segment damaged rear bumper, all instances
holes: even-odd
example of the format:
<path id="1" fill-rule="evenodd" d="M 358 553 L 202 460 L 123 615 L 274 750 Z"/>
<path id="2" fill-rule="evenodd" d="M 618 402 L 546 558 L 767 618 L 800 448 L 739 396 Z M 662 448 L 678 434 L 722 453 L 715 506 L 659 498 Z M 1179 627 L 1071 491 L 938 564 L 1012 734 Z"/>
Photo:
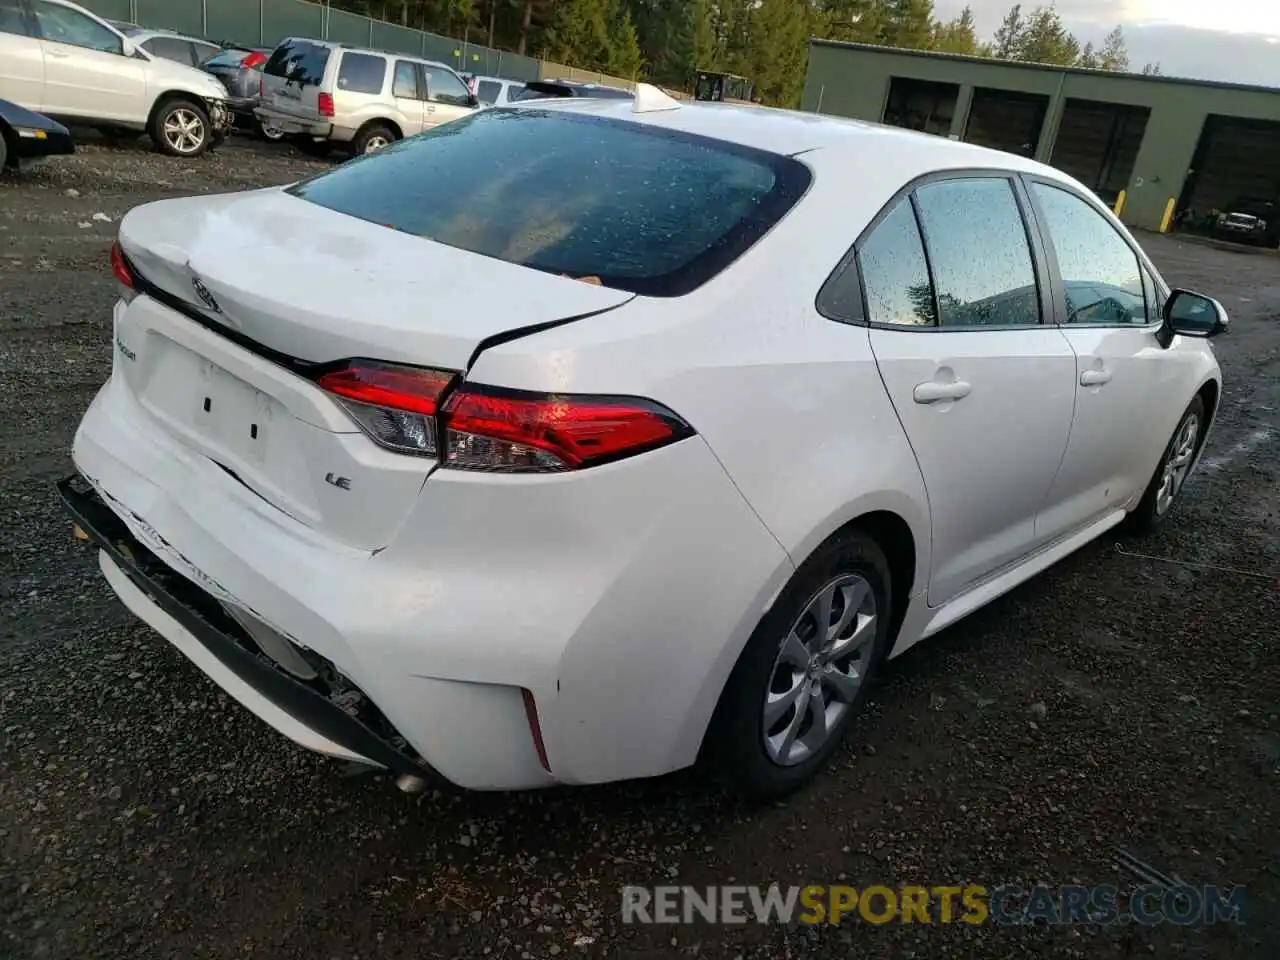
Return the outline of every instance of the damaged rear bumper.
<path id="1" fill-rule="evenodd" d="M 347 682 L 345 690 L 334 683 L 337 674 L 324 659 L 308 651 L 307 660 L 317 668 L 314 679 L 299 679 L 267 655 L 236 618 L 208 592 L 171 569 L 136 538 L 87 481 L 77 474 L 58 482 L 57 491 L 84 538 L 99 548 L 102 573 L 128 608 L 164 636 L 238 701 L 289 738 L 317 752 L 382 768 L 402 776 L 440 782 L 446 779 L 418 756 L 367 697 Z"/>

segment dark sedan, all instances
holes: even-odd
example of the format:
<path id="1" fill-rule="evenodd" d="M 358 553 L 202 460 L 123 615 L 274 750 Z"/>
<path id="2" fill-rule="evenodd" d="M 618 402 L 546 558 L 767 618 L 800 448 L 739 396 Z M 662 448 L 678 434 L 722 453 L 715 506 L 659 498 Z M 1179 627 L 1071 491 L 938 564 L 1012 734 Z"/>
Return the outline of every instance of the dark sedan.
<path id="1" fill-rule="evenodd" d="M 262 68 L 269 58 L 271 51 L 228 44 L 222 51 L 204 63 L 201 68 L 218 78 L 228 90 L 229 102 L 238 126 L 252 129 L 266 139 L 277 142 L 284 135 L 278 130 L 269 126 L 264 127 L 254 114 L 254 108 L 258 106 L 262 85 Z"/>
<path id="2" fill-rule="evenodd" d="M 22 160 L 58 155 L 67 155 L 75 152 L 74 143 L 66 127 L 44 116 L 5 100 L 0 100 L 0 168 L 15 167 Z"/>

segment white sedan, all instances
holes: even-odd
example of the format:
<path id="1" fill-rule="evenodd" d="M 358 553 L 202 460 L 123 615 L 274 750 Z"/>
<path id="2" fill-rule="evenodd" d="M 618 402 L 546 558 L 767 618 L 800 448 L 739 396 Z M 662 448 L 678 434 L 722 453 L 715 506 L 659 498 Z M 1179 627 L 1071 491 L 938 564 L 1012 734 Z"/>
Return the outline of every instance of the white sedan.
<path id="1" fill-rule="evenodd" d="M 1167 287 L 1135 240 L 1089 191 L 1063 173 L 1019 157 L 902 130 L 772 110 L 681 104 L 642 85 L 634 101 L 567 99 L 485 111 L 285 188 L 158 201 L 126 215 L 111 260 L 122 293 L 114 311 L 114 370 L 79 426 L 63 497 L 119 598 L 257 716 L 307 748 L 389 770 L 406 791 L 439 777 L 470 789 L 513 789 L 650 777 L 703 761 L 755 796 L 780 796 L 810 778 L 838 748 L 881 664 L 1121 524 L 1142 530 L 1164 521 L 1198 458 L 1221 399 L 1221 373 L 1209 341 L 1228 321 L 1216 300 Z"/>

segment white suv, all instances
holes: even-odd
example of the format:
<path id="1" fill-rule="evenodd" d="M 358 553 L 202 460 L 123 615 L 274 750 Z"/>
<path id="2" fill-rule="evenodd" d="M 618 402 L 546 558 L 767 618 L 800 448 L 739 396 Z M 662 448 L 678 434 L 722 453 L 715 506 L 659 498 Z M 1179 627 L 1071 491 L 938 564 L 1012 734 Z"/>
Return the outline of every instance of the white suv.
<path id="1" fill-rule="evenodd" d="M 419 58 L 369 49 L 351 48 L 338 43 L 291 38 L 280 42 L 263 69 L 262 105 L 254 112 L 262 123 L 297 137 L 308 152 L 327 153 L 335 143 L 358 155 L 371 152 L 395 141 L 472 113 L 481 103 L 451 67 Z"/>
<path id="2" fill-rule="evenodd" d="M 175 156 L 195 156 L 217 145 L 229 130 L 230 114 L 226 106 L 227 91 L 217 79 L 195 68 L 155 56 L 97 16 L 65 0 L 0 0 L 0 97 L 58 119 L 98 127 L 146 131 L 159 149 Z"/>

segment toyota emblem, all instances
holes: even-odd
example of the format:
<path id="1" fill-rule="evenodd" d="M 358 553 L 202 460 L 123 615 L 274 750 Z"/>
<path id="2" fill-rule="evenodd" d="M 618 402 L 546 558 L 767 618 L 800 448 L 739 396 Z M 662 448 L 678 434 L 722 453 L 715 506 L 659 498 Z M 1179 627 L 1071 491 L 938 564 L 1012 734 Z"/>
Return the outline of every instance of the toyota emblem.
<path id="1" fill-rule="evenodd" d="M 217 301 L 209 290 L 199 278 L 192 278 L 192 284 L 193 288 L 200 300 L 213 312 L 221 314 L 221 309 Z"/>

